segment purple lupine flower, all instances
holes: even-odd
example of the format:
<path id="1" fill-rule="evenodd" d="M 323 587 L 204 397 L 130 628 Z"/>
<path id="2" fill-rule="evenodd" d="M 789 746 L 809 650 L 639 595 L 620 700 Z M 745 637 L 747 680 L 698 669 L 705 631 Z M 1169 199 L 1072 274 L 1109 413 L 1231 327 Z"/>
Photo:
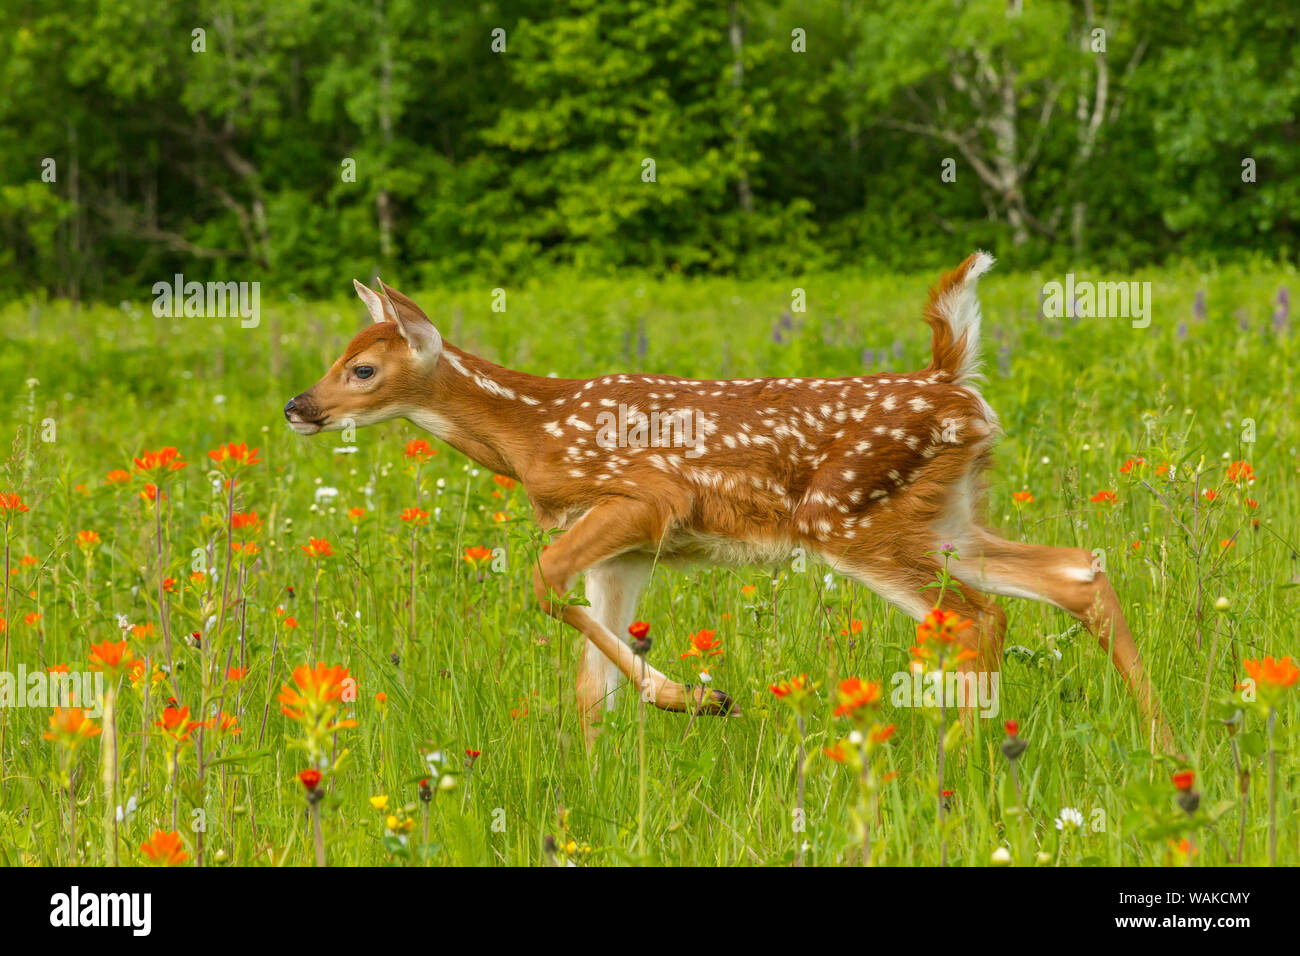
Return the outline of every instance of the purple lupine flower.
<path id="1" fill-rule="evenodd" d="M 874 349 L 862 349 L 861 358 L 861 365 L 865 368 L 874 368 L 876 364 L 876 358 Z"/>
<path id="2" fill-rule="evenodd" d="M 1188 327 L 1186 321 L 1180 321 L 1177 327 L 1176 333 L 1178 340 L 1186 340 L 1188 337 Z"/>
<path id="3" fill-rule="evenodd" d="M 1194 304 L 1194 316 L 1199 321 L 1203 321 L 1206 317 L 1206 291 L 1202 289 L 1197 291 Z"/>
<path id="4" fill-rule="evenodd" d="M 1273 326 L 1276 331 L 1281 332 L 1287 330 L 1289 318 L 1289 289 L 1284 286 L 1279 288 L 1276 301 L 1277 305 L 1273 315 Z"/>

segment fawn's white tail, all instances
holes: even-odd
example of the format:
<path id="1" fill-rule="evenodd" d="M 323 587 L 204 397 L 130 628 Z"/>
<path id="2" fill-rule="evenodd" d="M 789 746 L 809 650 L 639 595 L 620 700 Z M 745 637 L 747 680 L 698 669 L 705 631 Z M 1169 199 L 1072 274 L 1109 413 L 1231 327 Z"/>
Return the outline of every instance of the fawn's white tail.
<path id="1" fill-rule="evenodd" d="M 979 277 L 990 270 L 996 260 L 988 253 L 980 251 L 973 254 L 954 270 L 944 275 L 931 290 L 929 303 L 924 314 L 933 331 L 932 340 L 933 360 L 929 370 L 947 372 L 953 384 L 968 384 L 979 375 L 979 341 L 981 314 L 976 288 Z"/>

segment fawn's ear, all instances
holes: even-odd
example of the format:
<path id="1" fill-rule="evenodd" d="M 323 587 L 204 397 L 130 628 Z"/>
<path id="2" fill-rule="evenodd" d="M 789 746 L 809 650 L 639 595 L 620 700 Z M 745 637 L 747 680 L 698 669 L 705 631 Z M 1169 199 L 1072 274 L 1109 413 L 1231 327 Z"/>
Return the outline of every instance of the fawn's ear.
<path id="1" fill-rule="evenodd" d="M 440 334 L 426 315 L 414 302 L 399 292 L 384 284 L 381 279 L 380 288 L 387 306 L 392 308 L 398 328 L 413 353 L 427 362 L 435 360 L 442 351 L 442 339 Z"/>
<path id="2" fill-rule="evenodd" d="M 354 286 L 359 296 L 365 305 L 374 323 L 379 323 L 387 321 L 396 321 L 396 314 L 391 304 L 377 293 L 358 281 L 354 279 Z"/>

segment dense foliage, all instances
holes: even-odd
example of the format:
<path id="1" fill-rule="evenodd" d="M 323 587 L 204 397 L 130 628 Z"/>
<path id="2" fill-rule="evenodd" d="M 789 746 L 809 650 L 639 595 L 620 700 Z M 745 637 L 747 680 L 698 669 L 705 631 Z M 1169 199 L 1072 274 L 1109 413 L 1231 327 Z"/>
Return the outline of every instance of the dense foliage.
<path id="1" fill-rule="evenodd" d="M 49 5 L 0 0 L 0 286 L 80 297 L 131 297 L 182 268 L 197 278 L 274 282 L 274 294 L 337 292 L 340 275 L 401 274 L 408 286 L 461 279 L 508 282 L 558 263 L 596 274 L 622 269 L 769 276 L 803 269 L 933 267 L 985 244 L 1014 265 L 1153 262 L 1178 257 L 1293 256 L 1297 237 L 1300 81 L 1295 6 L 1285 0 L 1035 0 L 876 0 L 736 0 L 729 5 L 688 0 L 488 0 L 475 4 L 322 0 L 75 0 Z"/>

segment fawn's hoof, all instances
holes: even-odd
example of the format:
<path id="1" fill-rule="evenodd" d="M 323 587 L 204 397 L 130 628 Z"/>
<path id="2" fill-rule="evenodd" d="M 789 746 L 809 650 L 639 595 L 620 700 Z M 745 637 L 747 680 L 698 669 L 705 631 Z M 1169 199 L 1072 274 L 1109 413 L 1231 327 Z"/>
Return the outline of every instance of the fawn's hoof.
<path id="1" fill-rule="evenodd" d="M 695 711 L 696 715 L 729 716 L 740 716 L 740 710 L 738 706 L 730 696 L 721 690 L 710 690 L 703 687 L 694 690 L 688 686 L 689 690 L 698 702 Z"/>

